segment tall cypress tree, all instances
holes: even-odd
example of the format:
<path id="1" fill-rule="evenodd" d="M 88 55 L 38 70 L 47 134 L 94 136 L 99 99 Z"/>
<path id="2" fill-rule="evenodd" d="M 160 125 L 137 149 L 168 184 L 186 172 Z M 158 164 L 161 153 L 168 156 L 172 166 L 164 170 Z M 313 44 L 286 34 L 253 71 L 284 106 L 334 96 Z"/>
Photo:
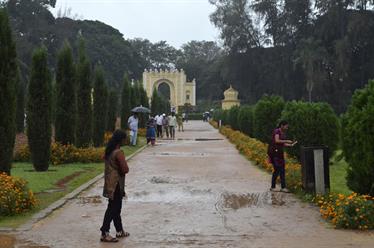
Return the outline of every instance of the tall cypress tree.
<path id="1" fill-rule="evenodd" d="M 140 81 L 139 85 L 140 91 L 140 98 L 141 104 L 144 108 L 145 107 L 149 108 L 149 101 L 146 90 L 144 88 L 142 83 Z"/>
<path id="2" fill-rule="evenodd" d="M 137 89 L 135 85 L 135 83 L 133 84 L 131 84 L 130 91 L 130 110 L 138 106 L 139 104 L 138 105 L 137 95 L 138 97 Z"/>
<path id="3" fill-rule="evenodd" d="M 127 127 L 127 121 L 131 114 L 131 105 L 130 101 L 131 93 L 131 88 L 129 79 L 127 74 L 125 74 L 123 82 L 121 98 L 121 127 L 122 129 L 126 129 Z"/>
<path id="4" fill-rule="evenodd" d="M 17 133 L 22 133 L 24 132 L 25 114 L 25 85 L 21 80 L 20 73 L 18 70 L 17 77 L 17 99 L 16 118 L 16 127 Z"/>
<path id="5" fill-rule="evenodd" d="M 75 142 L 76 119 L 77 109 L 76 86 L 75 81 L 76 83 L 75 73 L 76 75 L 75 67 L 73 59 L 72 50 L 68 42 L 66 40 L 63 46 L 58 55 L 57 69 L 56 76 L 56 118 L 55 116 L 56 141 L 65 144 L 74 144 Z"/>
<path id="6" fill-rule="evenodd" d="M 118 104 L 118 95 L 116 91 L 112 90 L 109 92 L 108 101 L 108 109 L 107 114 L 108 112 L 107 120 L 106 131 L 110 131 L 111 132 L 115 131 L 116 127 L 117 116 Z"/>
<path id="7" fill-rule="evenodd" d="M 153 91 L 151 101 L 151 111 L 154 115 L 158 114 L 162 114 L 160 103 L 160 99 L 157 92 L 157 91 L 156 87 Z"/>
<path id="8" fill-rule="evenodd" d="M 28 91 L 27 114 L 27 129 L 28 141 L 33 165 L 36 171 L 48 171 L 51 149 L 51 123 L 52 117 L 51 108 L 52 96 L 51 75 L 47 63 L 47 52 L 46 48 L 36 49 L 32 58 L 32 62 L 30 79 Z"/>
<path id="9" fill-rule="evenodd" d="M 16 126 L 16 100 L 17 78 L 17 70 L 18 72 L 17 61 L 16 46 L 12 36 L 12 32 L 10 27 L 8 15 L 4 9 L 0 9 L 0 172 L 10 173 L 15 138 Z"/>
<path id="10" fill-rule="evenodd" d="M 107 118 L 108 100 L 108 91 L 106 83 L 104 79 L 104 76 L 102 68 L 98 67 L 95 70 L 95 80 L 94 84 L 93 103 L 93 142 L 95 147 L 99 147 L 103 145 L 105 129 L 106 129 Z"/>
<path id="11" fill-rule="evenodd" d="M 79 60 L 77 66 L 77 82 L 78 86 L 77 97 L 77 122 L 76 139 L 76 143 L 77 147 L 87 147 L 91 144 L 92 138 L 92 102 L 91 95 L 92 91 L 91 76 L 91 66 L 89 61 L 86 55 L 85 48 L 85 43 L 83 39 L 80 39 L 79 44 Z"/>

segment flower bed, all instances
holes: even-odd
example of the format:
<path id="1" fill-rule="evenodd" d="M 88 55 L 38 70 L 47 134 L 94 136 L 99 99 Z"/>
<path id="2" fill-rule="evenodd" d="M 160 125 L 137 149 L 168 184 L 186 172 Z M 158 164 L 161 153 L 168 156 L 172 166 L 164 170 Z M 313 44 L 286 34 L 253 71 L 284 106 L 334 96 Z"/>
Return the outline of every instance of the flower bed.
<path id="1" fill-rule="evenodd" d="M 336 228 L 359 229 L 363 230 L 370 229 L 374 229 L 374 197 L 368 196 L 363 196 L 356 193 L 347 196 L 345 195 L 332 193 L 325 196 L 316 196 L 313 200 L 320 208 L 320 212 L 323 218 L 331 222 Z M 227 137 L 231 143 L 235 144 L 238 150 L 248 159 L 252 161 L 257 165 L 269 172 L 272 173 L 273 169 L 272 164 L 268 161 L 267 150 L 267 145 L 240 132 L 227 127 L 221 127 L 219 130 L 221 134 Z M 296 159 L 292 158 L 287 154 L 285 154 L 287 162 L 286 165 L 286 178 L 290 191 L 302 191 L 301 172 L 301 166 Z M 211 123 L 213 127 L 217 128 L 218 126 L 216 122 L 212 121 Z"/>
<path id="2" fill-rule="evenodd" d="M 27 184 L 25 180 L 9 176 L 4 173 L 0 173 L 0 216 L 9 216 L 22 213 L 27 211 L 33 208 L 36 204 L 36 200 L 34 196 L 32 191 L 28 189 Z"/>
<path id="3" fill-rule="evenodd" d="M 54 165 L 64 164 L 71 163 L 97 163 L 103 161 L 104 148 L 92 148 L 94 147 L 86 148 L 77 148 L 72 145 L 64 145 L 57 143 L 52 143 L 51 148 L 51 163 Z M 29 149 L 27 145 L 25 145 L 19 149 L 14 156 L 14 160 L 17 162 L 30 162 L 31 158 Z"/>

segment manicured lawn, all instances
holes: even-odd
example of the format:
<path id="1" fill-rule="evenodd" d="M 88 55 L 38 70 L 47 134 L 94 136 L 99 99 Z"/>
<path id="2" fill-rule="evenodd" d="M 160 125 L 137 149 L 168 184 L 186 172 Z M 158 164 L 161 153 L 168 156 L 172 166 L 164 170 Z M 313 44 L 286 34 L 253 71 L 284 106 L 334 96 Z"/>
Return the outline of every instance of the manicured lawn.
<path id="1" fill-rule="evenodd" d="M 0 217 L 0 227 L 9 227 L 14 228 L 28 221 L 32 216 L 32 215 L 45 208 L 91 179 L 103 172 L 104 167 L 103 163 L 99 163 L 85 164 L 79 163 L 51 166 L 47 172 L 35 172 L 33 169 L 32 164 L 28 163 L 14 163 L 11 172 L 13 176 L 21 177 L 28 181 L 28 186 L 34 193 L 37 199 L 38 203 L 37 207 L 31 211 L 17 216 L 4 217 Z M 141 137 L 139 144 L 135 147 L 124 146 L 123 150 L 127 156 L 131 155 L 145 144 L 145 140 Z"/>
<path id="2" fill-rule="evenodd" d="M 346 182 L 346 177 L 347 173 L 346 170 L 348 166 L 347 162 L 343 159 L 339 160 L 337 158 L 341 153 L 341 151 L 338 151 L 332 159 L 332 164 L 330 167 L 330 174 L 331 192 L 334 192 L 344 194 L 350 194 L 353 192 L 347 187 Z"/>

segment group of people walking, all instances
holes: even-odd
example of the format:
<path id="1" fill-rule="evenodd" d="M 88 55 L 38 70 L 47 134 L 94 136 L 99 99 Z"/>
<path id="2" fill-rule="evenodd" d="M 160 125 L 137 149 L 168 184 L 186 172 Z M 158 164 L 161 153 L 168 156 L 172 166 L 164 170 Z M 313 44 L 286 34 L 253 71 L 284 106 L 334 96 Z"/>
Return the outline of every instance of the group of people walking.
<path id="1" fill-rule="evenodd" d="M 147 140 L 147 144 L 150 143 L 154 146 L 156 138 L 160 138 L 175 139 L 176 128 L 178 127 L 178 131 L 184 131 L 183 123 L 183 119 L 181 115 L 177 115 L 173 112 L 172 111 L 169 115 L 163 114 L 159 114 L 153 117 L 151 115 L 147 123 L 147 135 L 146 133 Z"/>

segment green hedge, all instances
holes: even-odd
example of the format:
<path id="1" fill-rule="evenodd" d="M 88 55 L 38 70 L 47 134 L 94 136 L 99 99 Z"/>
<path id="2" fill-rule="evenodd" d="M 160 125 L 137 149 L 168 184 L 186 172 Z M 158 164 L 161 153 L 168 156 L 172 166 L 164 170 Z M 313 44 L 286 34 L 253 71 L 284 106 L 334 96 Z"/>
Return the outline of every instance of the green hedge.
<path id="1" fill-rule="evenodd" d="M 312 103 L 292 101 L 287 103 L 285 108 L 280 118 L 289 122 L 289 129 L 287 133 L 288 139 L 299 141 L 296 147 L 287 152 L 299 158 L 300 150 L 300 146 L 304 146 L 325 145 L 329 147 L 331 156 L 335 150 L 336 150 L 339 142 L 339 121 L 331 106 L 326 103 Z"/>
<path id="2" fill-rule="evenodd" d="M 239 111 L 238 118 L 239 130 L 247 135 L 251 137 L 253 137 L 253 124 L 254 120 L 253 111 L 253 106 L 242 106 Z"/>
<path id="3" fill-rule="evenodd" d="M 228 112 L 228 125 L 229 125 L 235 130 L 239 130 L 240 128 L 240 126 L 238 122 L 238 117 L 240 109 L 241 108 L 237 106 L 233 106 Z"/>
<path id="4" fill-rule="evenodd" d="M 268 143 L 271 141 L 271 134 L 273 130 L 277 125 L 280 119 L 283 109 L 285 105 L 283 98 L 276 96 L 269 96 L 265 95 L 257 102 L 254 108 L 254 137 L 258 139 L 263 142 Z"/>
<path id="5" fill-rule="evenodd" d="M 351 105 L 349 107 L 347 112 L 343 117 L 342 123 L 343 127 L 342 134 L 342 143 L 343 153 L 349 165 L 347 179 L 347 184 L 350 189 L 361 194 L 369 194 L 374 196 L 374 81 L 370 81 L 366 88 L 361 90 L 357 90 L 353 96 Z"/>
<path id="6" fill-rule="evenodd" d="M 203 113 L 190 113 L 187 115 L 188 119 L 189 120 L 203 120 Z"/>

